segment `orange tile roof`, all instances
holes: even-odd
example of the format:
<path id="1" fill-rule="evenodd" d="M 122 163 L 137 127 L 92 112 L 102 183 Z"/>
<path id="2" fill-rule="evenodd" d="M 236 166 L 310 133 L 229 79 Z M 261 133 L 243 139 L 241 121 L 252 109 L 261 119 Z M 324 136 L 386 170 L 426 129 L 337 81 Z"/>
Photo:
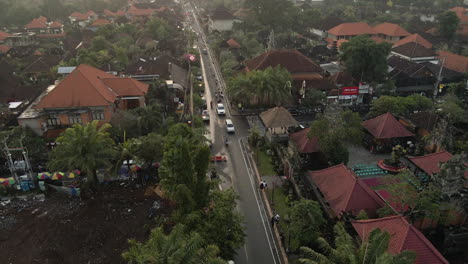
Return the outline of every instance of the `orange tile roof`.
<path id="1" fill-rule="evenodd" d="M 146 92 L 148 85 L 139 82 L 134 80 L 129 81 L 128 78 L 119 78 L 95 68 L 84 64 L 81 64 L 71 73 L 64 79 L 51 91 L 38 102 L 34 107 L 38 109 L 57 108 L 68 108 L 90 106 L 105 106 L 113 103 L 118 96 L 125 96 L 132 95 L 136 96 Z"/>
<path id="2" fill-rule="evenodd" d="M 11 46 L 5 45 L 0 45 L 0 53 L 3 53 L 4 54 L 8 52 L 11 48 Z"/>
<path id="3" fill-rule="evenodd" d="M 438 58 L 443 60 L 443 66 L 449 69 L 457 72 L 464 73 L 468 72 L 468 57 L 466 57 L 452 53 L 448 51 L 439 51 L 438 54 Z"/>
<path id="4" fill-rule="evenodd" d="M 344 212 L 351 212 L 356 215 L 362 210 L 364 210 L 370 215 L 375 215 L 377 209 L 383 206 L 383 202 L 372 189 L 371 189 L 348 168 L 344 164 L 341 164 L 321 170 L 308 172 L 308 176 L 319 189 L 335 214 L 339 216 Z"/>
<path id="5" fill-rule="evenodd" d="M 415 264 L 447 264 L 449 263 L 431 243 L 422 233 L 413 226 L 409 224 L 407 220 L 402 216 L 399 215 L 395 216 L 391 216 L 382 218 L 365 220 L 356 220 L 351 223 L 358 234 L 364 241 L 375 228 L 389 233 L 391 237 L 390 238 L 388 251 L 392 254 L 397 254 L 406 250 L 413 251 L 416 255 Z"/>
<path id="6" fill-rule="evenodd" d="M 112 23 L 106 19 L 97 19 L 90 25 L 96 27 L 107 25 Z"/>
<path id="7" fill-rule="evenodd" d="M 239 43 L 235 40 L 232 38 L 226 41 L 226 42 L 230 48 L 239 48 L 241 47 Z"/>
<path id="8" fill-rule="evenodd" d="M 401 45 L 409 43 L 414 42 L 426 48 L 430 49 L 433 47 L 432 43 L 431 43 L 418 34 L 414 34 L 409 36 L 408 36 L 396 42 L 393 46 L 394 47 L 401 46 Z"/>
<path id="9" fill-rule="evenodd" d="M 0 31 L 0 41 L 2 41 L 11 36 L 12 35 L 3 31 Z"/>
<path id="10" fill-rule="evenodd" d="M 462 7 L 455 7 L 449 10 L 455 12 L 457 16 L 460 20 L 460 23 L 464 23 L 468 22 L 468 16 L 466 14 L 468 11 L 466 8 Z"/>
<path id="11" fill-rule="evenodd" d="M 73 12 L 69 17 L 75 18 L 77 20 L 87 20 L 89 18 L 87 14 L 83 14 L 78 12 Z"/>
<path id="12" fill-rule="evenodd" d="M 34 19 L 29 23 L 24 27 L 28 29 L 43 28 L 47 28 L 47 18 L 43 16 L 39 16 L 41 17 Z"/>
<path id="13" fill-rule="evenodd" d="M 55 21 L 54 21 L 50 24 L 50 28 L 62 28 L 63 26 L 64 25 L 59 22 Z"/>
<path id="14" fill-rule="evenodd" d="M 310 129 L 311 128 L 306 128 L 302 130 L 289 135 L 290 138 L 295 144 L 299 153 L 310 153 L 319 152 L 320 150 L 318 139 L 317 137 L 310 137 L 308 136 Z"/>
<path id="15" fill-rule="evenodd" d="M 389 36 L 399 37 L 404 36 L 409 36 L 410 34 L 404 29 L 398 25 L 397 24 L 389 23 L 385 22 L 377 25 L 373 27 L 373 30 L 378 34 L 383 34 Z"/>
<path id="16" fill-rule="evenodd" d="M 445 151 L 441 151 L 441 152 L 434 153 L 423 156 L 411 157 L 409 157 L 409 160 L 429 175 L 431 175 L 440 171 L 439 163 L 443 163 L 448 161 L 450 160 L 452 156 L 449 152 Z"/>
<path id="17" fill-rule="evenodd" d="M 385 40 L 386 39 L 379 37 L 373 36 L 369 38 L 373 40 L 378 44 L 385 42 L 389 42 L 390 43 L 389 41 Z"/>
<path id="18" fill-rule="evenodd" d="M 328 33 L 332 34 L 336 36 L 353 36 L 367 34 L 375 34 L 375 32 L 367 23 L 361 22 L 358 22 L 354 23 L 343 23 L 328 30 Z"/>
<path id="19" fill-rule="evenodd" d="M 127 14 L 128 14 L 136 16 L 152 16 L 155 11 L 155 9 L 149 8 L 145 9 L 141 9 L 134 7 L 136 6 L 132 6 L 128 9 Z"/>
<path id="20" fill-rule="evenodd" d="M 367 120 L 362 123 L 362 126 L 372 134 L 375 138 L 380 139 L 396 138 L 403 137 L 409 137 L 415 135 L 409 131 L 400 123 L 394 118 L 392 114 L 386 113 L 374 118 Z"/>
<path id="21" fill-rule="evenodd" d="M 113 77 L 115 78 L 103 79 L 104 84 L 111 88 L 112 90 L 120 96 L 143 96 L 147 93 L 149 85 L 135 80 L 131 78 L 117 78 Z"/>

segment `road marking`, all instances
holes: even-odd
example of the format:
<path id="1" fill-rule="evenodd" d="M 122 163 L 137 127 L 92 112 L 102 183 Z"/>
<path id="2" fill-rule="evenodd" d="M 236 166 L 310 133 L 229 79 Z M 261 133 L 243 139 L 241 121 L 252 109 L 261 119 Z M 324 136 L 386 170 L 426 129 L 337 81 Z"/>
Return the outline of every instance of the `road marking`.
<path id="1" fill-rule="evenodd" d="M 238 139 L 239 146 L 241 150 L 241 152 L 247 171 L 251 185 L 252 191 L 253 191 L 262 222 L 270 249 L 270 250 L 272 254 L 273 260 L 275 264 L 277 263 L 273 248 L 271 244 L 269 233 L 267 230 L 268 229 L 265 224 L 265 219 L 262 213 L 261 207 L 260 206 L 260 202 L 257 196 L 256 188 L 253 186 L 256 186 L 253 181 L 246 158 L 244 155 L 244 150 L 243 152 L 241 140 L 247 137 L 243 137 Z M 275 247 L 275 251 L 278 252 L 277 247 L 276 249 L 276 245 L 273 241 L 273 243 Z M 278 254 L 277 256 L 279 260 L 280 259 Z M 270 234 L 272 234 L 271 231 L 270 229 Z"/>

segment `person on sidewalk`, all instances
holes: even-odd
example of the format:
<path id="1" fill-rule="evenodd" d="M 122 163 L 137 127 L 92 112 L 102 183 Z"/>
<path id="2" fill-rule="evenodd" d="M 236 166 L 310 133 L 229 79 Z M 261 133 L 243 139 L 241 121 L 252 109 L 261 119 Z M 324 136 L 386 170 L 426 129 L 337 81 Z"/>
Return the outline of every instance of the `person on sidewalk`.
<path id="1" fill-rule="evenodd" d="M 274 226 L 275 223 L 278 224 L 280 220 L 280 217 L 278 213 L 274 212 L 273 211 L 273 215 L 271 219 L 271 224 L 273 228 Z"/>

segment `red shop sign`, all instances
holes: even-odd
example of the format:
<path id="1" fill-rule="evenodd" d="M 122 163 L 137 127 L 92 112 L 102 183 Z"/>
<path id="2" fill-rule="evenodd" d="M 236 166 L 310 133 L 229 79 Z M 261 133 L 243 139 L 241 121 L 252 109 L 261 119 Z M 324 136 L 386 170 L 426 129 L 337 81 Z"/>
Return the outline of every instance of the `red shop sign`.
<path id="1" fill-rule="evenodd" d="M 341 90 L 341 95 L 358 95 L 359 91 L 359 87 L 355 86 L 351 86 L 353 87 L 342 87 Z"/>

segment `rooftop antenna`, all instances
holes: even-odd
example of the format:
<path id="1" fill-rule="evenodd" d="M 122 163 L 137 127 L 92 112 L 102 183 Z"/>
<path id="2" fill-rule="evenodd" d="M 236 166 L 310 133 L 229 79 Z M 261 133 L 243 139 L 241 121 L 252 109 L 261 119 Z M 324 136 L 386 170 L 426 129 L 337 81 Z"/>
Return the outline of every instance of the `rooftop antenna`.
<path id="1" fill-rule="evenodd" d="M 269 34 L 267 46 L 267 51 L 270 51 L 275 49 L 276 47 L 274 32 L 274 30 L 271 30 L 270 34 Z"/>

